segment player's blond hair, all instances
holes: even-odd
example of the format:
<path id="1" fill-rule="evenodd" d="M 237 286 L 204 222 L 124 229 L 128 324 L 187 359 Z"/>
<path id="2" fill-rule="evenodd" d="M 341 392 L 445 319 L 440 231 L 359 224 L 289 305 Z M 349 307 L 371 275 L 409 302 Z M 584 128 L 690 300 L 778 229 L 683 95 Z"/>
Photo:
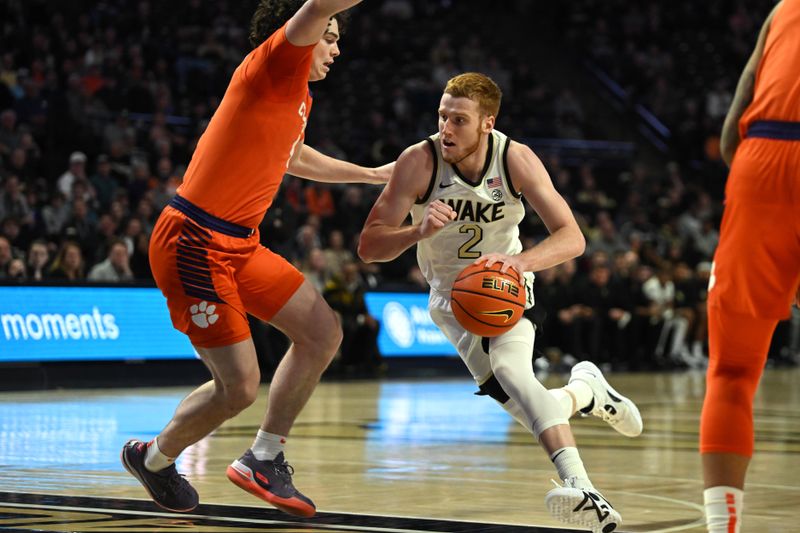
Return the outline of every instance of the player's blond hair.
<path id="1" fill-rule="evenodd" d="M 498 85 L 488 76 L 474 72 L 468 72 L 456 76 L 450 79 L 445 88 L 444 93 L 448 94 L 454 97 L 465 97 L 477 102 L 482 113 L 496 117 L 498 116 L 502 96 L 502 92 Z"/>

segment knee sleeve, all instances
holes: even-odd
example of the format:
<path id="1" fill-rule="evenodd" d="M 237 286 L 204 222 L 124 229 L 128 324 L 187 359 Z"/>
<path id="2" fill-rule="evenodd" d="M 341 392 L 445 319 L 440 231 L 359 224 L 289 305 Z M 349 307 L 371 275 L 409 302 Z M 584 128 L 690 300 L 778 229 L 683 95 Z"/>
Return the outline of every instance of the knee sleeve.
<path id="1" fill-rule="evenodd" d="M 493 374 L 510 399 L 504 406 L 514 407 L 517 413 L 510 413 L 521 418 L 521 422 L 538 438 L 543 431 L 553 426 L 568 423 L 559 404 L 534 375 L 532 363 L 534 338 L 535 334 L 533 326 L 527 319 L 523 319 L 510 331 L 489 341 L 489 355 Z"/>
<path id="2" fill-rule="evenodd" d="M 734 453 L 748 457 L 752 456 L 754 444 L 753 413 L 753 401 L 766 359 L 772 335 L 778 320 L 750 317 L 729 312 L 716 307 L 710 307 L 708 315 L 709 333 L 709 364 L 706 380 L 706 393 L 701 417 L 700 436 L 700 453 Z"/>
<path id="3" fill-rule="evenodd" d="M 519 423 L 531 433 L 533 433 L 529 420 L 518 404 L 513 400 L 509 396 L 503 389 L 496 377 L 492 374 L 485 382 L 479 385 L 479 391 L 474 394 L 481 396 L 489 396 L 499 403 L 503 408 L 507 412 Z"/>

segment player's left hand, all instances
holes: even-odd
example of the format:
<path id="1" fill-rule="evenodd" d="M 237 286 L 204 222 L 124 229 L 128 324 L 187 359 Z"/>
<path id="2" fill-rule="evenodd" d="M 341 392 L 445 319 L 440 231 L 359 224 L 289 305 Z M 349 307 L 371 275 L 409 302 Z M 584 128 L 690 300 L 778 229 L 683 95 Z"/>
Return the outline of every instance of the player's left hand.
<path id="1" fill-rule="evenodd" d="M 503 266 L 501 267 L 500 272 L 507 273 L 509 269 L 513 269 L 517 275 L 519 281 L 522 281 L 522 276 L 525 271 L 524 266 L 519 256 L 515 256 L 498 253 L 491 253 L 483 255 L 474 262 L 476 265 L 486 260 L 486 267 L 490 267 L 496 263 L 502 263 Z"/>

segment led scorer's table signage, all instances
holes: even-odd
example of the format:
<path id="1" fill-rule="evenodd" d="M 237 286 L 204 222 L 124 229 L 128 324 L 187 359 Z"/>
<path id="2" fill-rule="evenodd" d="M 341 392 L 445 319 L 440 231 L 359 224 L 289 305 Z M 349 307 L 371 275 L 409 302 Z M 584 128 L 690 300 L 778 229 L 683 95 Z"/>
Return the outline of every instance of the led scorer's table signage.
<path id="1" fill-rule="evenodd" d="M 379 321 L 381 326 L 378 338 L 378 344 L 381 354 L 385 356 L 434 356 L 438 355 L 457 356 L 455 349 L 432 321 L 428 309 L 428 293 L 393 293 L 369 292 L 365 296 L 368 311 Z"/>
<path id="2" fill-rule="evenodd" d="M 98 287 L 1 286 L 0 291 L 0 362 L 156 359 L 189 359 L 197 357 L 187 337 L 172 327 L 164 298 L 157 288 Z"/>
<path id="3" fill-rule="evenodd" d="M 105 287 L 0 286 L 0 362 L 45 362 L 50 361 L 191 359 L 197 357 L 187 337 L 173 328 L 163 295 L 157 288 Z M 369 311 L 382 324 L 378 340 L 380 352 L 385 356 L 457 356 L 456 351 L 431 320 L 427 308 L 428 295 L 421 293 L 375 293 L 366 293 L 366 300 Z"/>

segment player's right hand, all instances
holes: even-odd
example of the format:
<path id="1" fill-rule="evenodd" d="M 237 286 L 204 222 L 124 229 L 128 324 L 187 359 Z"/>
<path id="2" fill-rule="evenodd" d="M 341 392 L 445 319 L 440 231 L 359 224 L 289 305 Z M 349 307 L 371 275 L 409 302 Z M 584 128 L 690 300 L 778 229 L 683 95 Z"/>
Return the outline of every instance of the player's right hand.
<path id="1" fill-rule="evenodd" d="M 447 204 L 439 200 L 435 200 L 428 205 L 425 210 L 424 216 L 419 228 L 421 238 L 427 238 L 435 234 L 443 228 L 447 224 L 456 218 L 456 212 Z"/>

